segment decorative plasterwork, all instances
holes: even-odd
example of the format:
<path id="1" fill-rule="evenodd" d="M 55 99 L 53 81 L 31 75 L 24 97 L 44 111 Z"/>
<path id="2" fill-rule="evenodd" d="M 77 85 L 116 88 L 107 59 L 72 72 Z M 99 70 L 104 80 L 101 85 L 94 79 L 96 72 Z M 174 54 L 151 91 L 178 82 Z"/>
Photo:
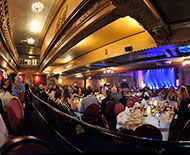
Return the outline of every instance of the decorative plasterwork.
<path id="1" fill-rule="evenodd" d="M 13 43 L 12 35 L 10 27 L 9 19 L 8 10 L 7 0 L 0 0 L 0 15 L 1 29 L 5 39 L 6 41 L 7 47 L 10 51 L 12 55 L 13 53 L 12 59 L 15 59 L 16 63 L 18 60 L 18 53 Z"/>
<path id="2" fill-rule="evenodd" d="M 131 0 L 114 0 L 112 1 L 114 5 L 121 5 L 126 3 L 130 1 Z"/>
<path id="3" fill-rule="evenodd" d="M 0 54 L 1 52 L 0 56 L 4 59 L 4 61 L 8 62 L 7 63 L 10 67 L 11 68 L 14 70 L 16 70 L 16 62 L 15 64 L 12 58 L 11 60 L 11 58 L 7 51 L 4 47 L 4 45 L 0 39 Z"/>
<path id="4" fill-rule="evenodd" d="M 110 0 L 117 7 L 114 11 L 114 13 L 121 17 L 124 16 L 129 15 L 129 16 L 134 18 L 150 33 L 157 43 L 158 45 L 162 45 L 168 43 L 170 39 L 170 34 L 168 28 L 168 27 L 165 23 L 162 18 L 157 11 L 151 4 L 149 1 L 150 0 Z"/>
<path id="5" fill-rule="evenodd" d="M 60 40 L 56 43 L 54 47 L 56 48 L 57 47 L 61 46 L 62 43 L 75 31 L 84 24 L 94 15 L 100 10 L 110 4 L 109 3 L 107 0 L 100 0 L 98 1 L 93 5 L 91 5 L 91 7 L 87 9 L 86 10 L 83 14 L 79 17 L 78 18 L 72 25 L 68 25 L 70 26 L 63 32 L 65 32 L 62 36 Z M 63 24 L 62 26 L 64 26 Z"/>
<path id="6" fill-rule="evenodd" d="M 61 10 L 60 12 L 56 26 L 55 33 L 59 30 L 64 23 L 66 19 L 68 8 L 68 4 L 66 4 Z"/>
<path id="7" fill-rule="evenodd" d="M 165 29 L 161 26 L 154 28 L 148 32 L 153 36 L 153 37 L 157 43 L 159 45 L 163 45 L 169 43 L 170 38 L 169 37 Z"/>
<path id="8" fill-rule="evenodd" d="M 108 0 L 100 0 L 96 1 L 90 1 L 89 0 L 88 5 L 82 6 L 83 7 L 82 11 L 79 12 L 73 16 L 73 17 L 66 21 L 65 22 L 61 27 L 59 33 L 62 35 L 57 37 L 60 37 L 58 41 L 54 40 L 55 44 L 51 44 L 54 46 L 50 47 L 49 46 L 49 51 L 46 51 L 44 55 L 46 56 L 43 58 L 42 59 L 43 63 L 42 65 L 44 66 L 41 66 L 40 71 L 42 71 L 52 58 L 58 57 L 60 54 L 61 53 L 57 54 L 60 50 L 60 48 L 63 48 L 63 44 L 67 41 L 67 39 L 75 33 L 79 28 L 83 26 L 97 14 L 102 10 L 111 5 L 110 1 Z M 46 63 L 45 65 L 44 63 L 45 61 Z"/>
<path id="9" fill-rule="evenodd" d="M 44 39 L 49 27 L 50 27 L 51 23 L 53 20 L 55 16 L 59 11 L 60 7 L 64 4 L 66 0 L 63 0 L 59 1 L 61 0 L 56 0 L 56 3 L 55 1 L 54 5 L 51 10 L 49 14 L 45 24 L 44 25 L 41 35 L 39 40 L 42 40 L 41 42 L 39 42 L 40 47 L 42 43 L 43 42 L 43 39 Z"/>

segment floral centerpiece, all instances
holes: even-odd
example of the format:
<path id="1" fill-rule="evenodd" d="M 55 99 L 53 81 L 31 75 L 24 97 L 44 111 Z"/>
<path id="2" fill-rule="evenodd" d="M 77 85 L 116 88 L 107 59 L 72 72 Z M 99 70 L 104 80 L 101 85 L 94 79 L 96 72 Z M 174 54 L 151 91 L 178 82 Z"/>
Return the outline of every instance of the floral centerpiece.
<path id="1" fill-rule="evenodd" d="M 150 111 L 148 112 L 155 117 L 156 117 L 157 121 L 158 119 L 158 123 L 160 126 L 160 121 L 163 113 L 164 114 L 167 110 L 167 104 L 164 100 L 163 102 L 160 98 L 152 98 L 149 103 L 149 106 L 147 107 L 150 107 L 146 109 Z"/>
<path id="2" fill-rule="evenodd" d="M 149 103 L 150 109 L 151 109 L 150 113 L 153 115 L 157 114 L 155 113 L 160 113 L 161 114 L 165 112 L 167 108 L 167 104 L 164 100 L 163 102 L 160 98 L 152 98 Z"/>

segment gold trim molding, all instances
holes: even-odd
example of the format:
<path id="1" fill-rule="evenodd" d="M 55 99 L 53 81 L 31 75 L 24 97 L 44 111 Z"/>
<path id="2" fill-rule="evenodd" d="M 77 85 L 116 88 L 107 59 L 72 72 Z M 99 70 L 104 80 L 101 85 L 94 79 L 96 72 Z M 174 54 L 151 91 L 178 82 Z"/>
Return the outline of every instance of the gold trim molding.
<path id="1" fill-rule="evenodd" d="M 7 0 L 1 0 L 0 3 L 0 15 L 1 29 L 4 36 L 3 37 L 5 38 L 7 46 L 10 51 L 12 55 L 12 59 L 15 59 L 16 62 L 18 62 L 18 53 L 13 43 L 12 35 L 10 27 L 9 17 L 8 12 L 8 7 Z"/>
<path id="2" fill-rule="evenodd" d="M 66 0 L 63 0 L 59 1 L 61 0 L 56 0 L 56 1 L 53 6 L 45 23 L 43 29 L 39 40 L 41 40 L 43 41 L 39 42 L 39 46 L 41 47 L 41 43 L 42 44 L 45 37 L 50 26 L 56 15 L 59 11 L 60 9 L 64 4 Z"/>
<path id="3" fill-rule="evenodd" d="M 74 16 L 67 18 L 67 19 L 63 25 L 61 27 L 59 32 L 58 30 L 58 35 L 56 36 L 55 37 L 50 45 L 45 52 L 43 58 L 41 59 L 40 70 L 41 71 L 54 59 L 60 55 L 60 51 L 62 53 L 64 52 L 59 49 L 62 48 L 63 48 L 64 43 L 77 31 L 84 25 L 100 12 L 102 10 L 103 10 L 111 5 L 113 6 L 109 0 L 97 0 L 99 1 L 91 2 L 91 1 L 83 5 L 79 9 L 83 8 L 83 11 L 81 11 L 76 14 L 74 14 Z M 61 35 L 61 36 L 59 35 L 60 33 Z"/>

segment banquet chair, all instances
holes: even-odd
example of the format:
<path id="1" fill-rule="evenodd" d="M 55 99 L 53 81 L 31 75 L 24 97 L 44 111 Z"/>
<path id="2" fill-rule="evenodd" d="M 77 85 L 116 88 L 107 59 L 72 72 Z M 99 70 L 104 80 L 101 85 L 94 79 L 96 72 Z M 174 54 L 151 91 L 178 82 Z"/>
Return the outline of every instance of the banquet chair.
<path id="1" fill-rule="evenodd" d="M 105 105 L 105 110 L 104 115 L 108 122 L 109 126 L 111 130 L 115 130 L 116 128 L 116 116 L 114 112 L 115 104 L 115 102 L 111 100 L 109 101 L 107 101 Z"/>
<path id="2" fill-rule="evenodd" d="M 150 139 L 162 140 L 162 134 L 160 130 L 154 126 L 149 124 L 145 124 L 141 126 L 140 126 L 135 129 L 135 135 L 139 137 L 152 138 Z M 158 148 L 150 146 L 136 145 L 137 150 L 141 151 L 150 152 L 158 152 L 161 150 Z"/>
<path id="3" fill-rule="evenodd" d="M 114 112 L 116 116 L 120 113 L 125 110 L 124 105 L 123 107 L 122 103 L 117 103 L 116 105 L 115 103 Z"/>
<path id="4" fill-rule="evenodd" d="M 133 100 L 128 100 L 126 103 L 126 105 L 128 108 L 133 107 L 134 103 Z"/>
<path id="5" fill-rule="evenodd" d="M 19 95 L 19 99 L 22 105 L 24 104 L 25 98 L 25 94 L 22 90 Z"/>
<path id="6" fill-rule="evenodd" d="M 162 134 L 160 130 L 154 126 L 149 124 L 145 124 L 141 126 L 140 126 L 135 129 L 135 134 L 140 137 L 152 138 L 155 139 L 162 140 Z"/>
<path id="7" fill-rule="evenodd" d="M 150 96 L 152 98 L 153 97 L 157 97 L 159 95 L 155 93 Z"/>
<path id="8" fill-rule="evenodd" d="M 23 108 L 21 104 L 19 99 L 17 97 L 13 97 L 15 98 L 12 98 L 9 102 L 7 109 L 7 117 L 9 126 L 8 129 L 10 133 L 16 136 L 21 135 L 22 135 L 22 130 L 23 132 L 22 126 L 23 128 L 24 113 Z"/>
<path id="9" fill-rule="evenodd" d="M 82 117 L 83 120 L 88 123 L 93 124 L 97 124 L 99 120 L 99 106 L 97 104 L 93 103 L 89 105 L 88 106 L 85 111 L 83 116 Z"/>
<path id="10" fill-rule="evenodd" d="M 133 103 L 137 103 L 135 102 L 141 103 L 140 98 L 137 96 L 133 96 L 132 99 Z"/>
<path id="11" fill-rule="evenodd" d="M 112 114 L 114 111 L 114 101 L 110 100 L 111 101 L 107 101 L 105 107 L 105 117 L 107 117 L 108 118 L 111 114 L 112 116 Z"/>
<path id="12" fill-rule="evenodd" d="M 52 149 L 51 148 L 48 144 L 48 143 L 44 141 L 33 136 L 19 136 L 21 137 L 16 137 L 9 141 L 4 144 L 0 149 L 0 154 L 5 155 L 14 155 L 18 154 L 20 155 L 37 154 L 49 154 L 53 153 Z"/>

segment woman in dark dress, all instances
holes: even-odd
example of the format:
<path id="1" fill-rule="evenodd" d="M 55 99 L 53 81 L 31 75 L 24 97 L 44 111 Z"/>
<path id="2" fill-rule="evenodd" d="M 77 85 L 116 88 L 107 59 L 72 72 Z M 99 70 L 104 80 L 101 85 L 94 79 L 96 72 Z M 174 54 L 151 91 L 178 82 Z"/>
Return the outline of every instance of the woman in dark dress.
<path id="1" fill-rule="evenodd" d="M 175 135 L 174 135 L 176 140 L 179 140 L 180 138 L 181 132 L 184 126 L 189 119 L 190 113 L 190 100 L 187 89 L 185 87 L 181 87 L 178 92 L 177 103 L 178 101 L 178 110 L 175 111 L 178 116 L 176 121 L 175 128 Z"/>
<path id="2" fill-rule="evenodd" d="M 178 115 L 176 122 L 176 126 L 177 128 L 182 129 L 187 121 L 188 121 L 190 114 L 189 116 L 190 108 L 189 110 L 190 106 L 190 99 L 188 95 L 187 89 L 184 87 L 182 87 L 179 89 L 178 96 L 177 100 L 179 109 L 180 110 L 176 111 Z"/>

